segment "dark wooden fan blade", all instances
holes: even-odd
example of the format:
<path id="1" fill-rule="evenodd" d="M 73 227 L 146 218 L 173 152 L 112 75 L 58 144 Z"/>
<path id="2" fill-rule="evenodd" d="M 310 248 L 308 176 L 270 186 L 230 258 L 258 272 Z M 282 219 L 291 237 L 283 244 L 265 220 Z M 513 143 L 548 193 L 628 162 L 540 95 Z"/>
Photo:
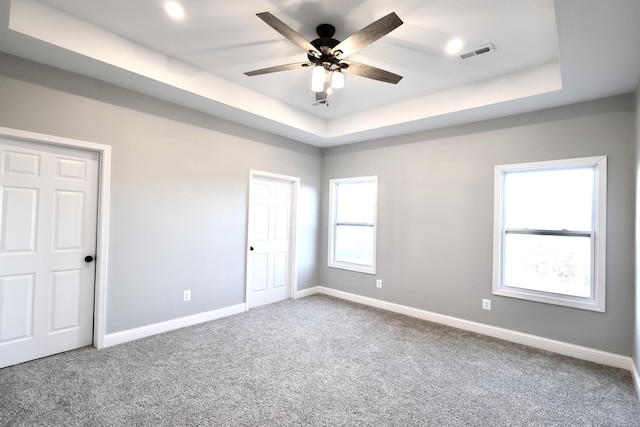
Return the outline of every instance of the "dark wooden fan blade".
<path id="1" fill-rule="evenodd" d="M 376 21 L 357 32 L 346 39 L 333 48 L 331 52 L 335 55 L 337 51 L 341 51 L 339 58 L 344 58 L 358 51 L 379 39 L 404 23 L 394 12 L 393 12 Z"/>
<path id="2" fill-rule="evenodd" d="M 277 18 L 268 12 L 263 12 L 256 15 L 290 41 L 303 49 L 307 54 L 311 51 L 317 52 L 317 49 L 308 41 L 293 29 Z"/>
<path id="3" fill-rule="evenodd" d="M 311 62 L 303 62 L 301 63 L 295 63 L 277 66 L 247 72 L 243 73 L 248 76 L 252 76 L 271 73 L 290 70 L 308 67 L 315 65 Z"/>
<path id="4" fill-rule="evenodd" d="M 349 66 L 341 69 L 345 72 L 364 77 L 388 83 L 397 84 L 403 77 L 399 75 L 371 66 L 350 61 L 342 61 L 341 64 L 345 64 Z"/>

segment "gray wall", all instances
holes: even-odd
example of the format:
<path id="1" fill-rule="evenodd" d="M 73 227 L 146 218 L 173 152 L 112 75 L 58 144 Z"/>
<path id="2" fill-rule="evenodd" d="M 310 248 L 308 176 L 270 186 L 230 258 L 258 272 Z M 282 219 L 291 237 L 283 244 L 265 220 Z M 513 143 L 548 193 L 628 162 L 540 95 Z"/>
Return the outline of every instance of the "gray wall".
<path id="1" fill-rule="evenodd" d="M 108 324 L 110 333 L 241 303 L 244 299 L 246 224 L 249 169 L 254 169 L 302 177 L 298 239 L 299 289 L 320 285 L 400 304 L 625 355 L 639 354 L 638 326 L 634 337 L 634 235 L 634 175 L 640 164 L 635 158 L 634 105 L 632 96 L 623 96 L 480 123 L 329 149 L 320 150 L 147 97 L 91 79 L 0 54 L 0 126 L 110 144 L 113 148 Z M 609 155 L 607 312 L 602 314 L 491 295 L 493 203 L 493 167 L 497 164 L 597 155 Z M 384 280 L 384 288 L 376 289 L 374 276 L 326 268 L 326 215 L 328 179 L 361 175 L 379 175 L 378 277 Z M 186 304 L 181 301 L 182 289 L 191 288 L 194 300 Z M 492 298 L 493 311 L 481 311 L 481 298 Z"/>
<path id="2" fill-rule="evenodd" d="M 321 285 L 377 299 L 624 355 L 632 355 L 634 303 L 634 235 L 634 112 L 633 97 L 629 95 L 446 129 L 328 149 L 324 152 L 323 173 L 323 207 L 328 203 L 328 179 L 378 174 L 378 204 L 377 277 L 326 267 L 326 211 L 322 219 L 322 267 L 320 273 Z M 607 301 L 605 314 L 492 295 L 493 195 L 494 165 L 588 156 L 608 155 Z M 481 310 L 481 298 L 492 298 L 492 311 Z M 375 278 L 383 279 L 383 289 L 375 289 Z"/>
<path id="3" fill-rule="evenodd" d="M 635 306 L 634 339 L 633 356 L 636 367 L 636 371 L 640 373 L 640 81 L 635 94 L 635 128 L 636 170 L 636 176 L 635 221 Z M 640 383 L 636 386 L 640 388 Z"/>
<path id="4" fill-rule="evenodd" d="M 317 284 L 318 222 L 321 167 L 321 151 L 315 148 L 221 120 L 94 80 L 0 54 L 0 126 L 112 145 L 110 260 L 107 306 L 107 333 L 115 332 L 242 303 L 245 297 L 246 230 L 249 169 L 301 177 L 301 184 L 297 256 L 299 288 Z M 192 300 L 186 304 L 182 300 L 183 289 L 192 289 Z"/>

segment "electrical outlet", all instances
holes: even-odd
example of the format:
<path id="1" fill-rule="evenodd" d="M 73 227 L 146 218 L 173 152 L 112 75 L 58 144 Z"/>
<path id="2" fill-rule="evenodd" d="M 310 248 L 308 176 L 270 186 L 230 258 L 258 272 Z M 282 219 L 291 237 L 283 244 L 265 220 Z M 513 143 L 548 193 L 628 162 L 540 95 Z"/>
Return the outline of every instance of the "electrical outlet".
<path id="1" fill-rule="evenodd" d="M 378 288 L 382 288 L 382 281 L 381 279 L 377 279 L 376 282 L 376 287 Z"/>
<path id="2" fill-rule="evenodd" d="M 482 309 L 487 310 L 491 310 L 491 300 L 489 299 L 482 299 Z"/>
<path id="3" fill-rule="evenodd" d="M 189 301 L 191 298 L 191 291 L 189 290 L 185 290 L 183 293 L 183 301 Z"/>

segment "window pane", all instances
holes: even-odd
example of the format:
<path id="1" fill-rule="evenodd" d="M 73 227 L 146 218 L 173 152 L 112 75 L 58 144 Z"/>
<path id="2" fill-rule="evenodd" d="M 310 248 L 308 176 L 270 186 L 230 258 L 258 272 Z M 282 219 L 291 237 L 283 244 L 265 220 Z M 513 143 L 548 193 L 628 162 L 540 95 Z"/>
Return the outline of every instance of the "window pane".
<path id="1" fill-rule="evenodd" d="M 335 261 L 371 266 L 373 265 L 373 247 L 374 227 L 348 226 L 337 226 L 335 233 Z"/>
<path id="2" fill-rule="evenodd" d="M 592 230 L 592 216 L 594 176 L 594 167 L 583 167 L 558 170 L 543 170 L 507 173 L 504 178 L 504 224 L 506 228 L 561 230 Z"/>
<path id="3" fill-rule="evenodd" d="M 504 286 L 528 289 L 586 298 L 591 297 L 591 239 L 587 237 L 550 236 L 517 234 L 506 234 L 504 244 Z"/>
<path id="4" fill-rule="evenodd" d="M 354 183 L 342 183 L 338 184 L 336 193 L 337 203 L 336 221 L 340 222 L 363 223 L 374 224 L 375 198 L 376 186 L 374 182 L 356 182 Z"/>

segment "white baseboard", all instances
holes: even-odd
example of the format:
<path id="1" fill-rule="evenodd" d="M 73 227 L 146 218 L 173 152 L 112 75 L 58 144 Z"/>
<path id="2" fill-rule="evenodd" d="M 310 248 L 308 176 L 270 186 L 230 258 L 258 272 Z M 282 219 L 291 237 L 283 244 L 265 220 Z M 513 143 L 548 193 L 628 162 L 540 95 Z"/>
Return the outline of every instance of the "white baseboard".
<path id="1" fill-rule="evenodd" d="M 317 286 L 296 292 L 294 298 L 301 298 L 319 293 L 354 302 L 453 327 L 556 353 L 613 367 L 629 370 L 633 378 L 638 395 L 640 398 L 640 375 L 632 358 L 546 338 L 439 314 L 398 304 L 383 301 L 321 286 Z M 103 348 L 139 339 L 169 331 L 245 312 L 247 305 L 243 303 L 219 309 L 141 327 L 105 335 Z"/>
<path id="2" fill-rule="evenodd" d="M 448 316 L 427 311 L 345 292 L 325 287 L 319 286 L 304 290 L 304 296 L 319 293 L 358 303 L 445 325 L 493 337 L 547 351 L 622 369 L 631 370 L 635 367 L 630 357 L 620 355 L 537 336 Z M 636 385 L 638 387 L 638 380 L 636 371 Z"/>
<path id="3" fill-rule="evenodd" d="M 313 288 L 309 288 L 298 291 L 295 292 L 294 299 L 297 299 L 312 295 L 318 293 L 318 287 L 311 287 Z"/>
<path id="4" fill-rule="evenodd" d="M 631 373 L 635 386 L 638 397 L 640 398 L 640 374 L 638 371 L 636 363 L 632 360 Z"/>
<path id="5" fill-rule="evenodd" d="M 181 328 L 229 316 L 242 313 L 246 311 L 246 304 L 242 303 L 236 305 L 171 320 L 141 327 L 105 335 L 104 343 L 104 347 L 108 347 L 162 333 Z"/>

